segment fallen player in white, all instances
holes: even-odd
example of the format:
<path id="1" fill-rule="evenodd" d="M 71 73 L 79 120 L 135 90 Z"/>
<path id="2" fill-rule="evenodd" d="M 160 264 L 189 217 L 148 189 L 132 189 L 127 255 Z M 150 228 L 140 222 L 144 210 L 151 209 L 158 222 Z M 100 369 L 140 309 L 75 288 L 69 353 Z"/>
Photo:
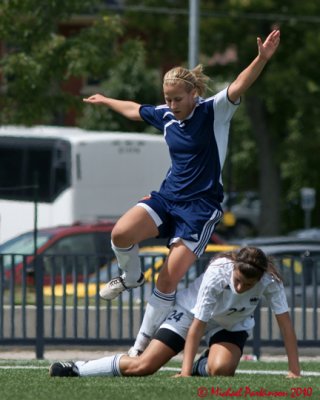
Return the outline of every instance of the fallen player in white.
<path id="1" fill-rule="evenodd" d="M 285 292 L 280 276 L 273 263 L 259 248 L 245 247 L 238 251 L 222 254 L 211 261 L 206 271 L 187 288 L 177 292 L 176 303 L 144 352 L 139 357 L 130 357 L 125 354 L 118 354 L 90 361 L 56 362 L 51 365 L 49 371 L 51 377 L 118 376 L 143 376 L 155 373 L 174 356 L 184 349 L 184 359 L 180 376 L 217 376 L 233 376 L 239 363 L 245 343 L 255 323 L 253 316 L 254 311 L 262 297 L 265 297 L 276 318 L 282 334 L 287 354 L 289 368 L 288 377 L 299 377 L 300 373 L 296 336 L 290 319 Z M 194 360 L 201 338 L 205 335 L 208 348 L 195 363 Z"/>

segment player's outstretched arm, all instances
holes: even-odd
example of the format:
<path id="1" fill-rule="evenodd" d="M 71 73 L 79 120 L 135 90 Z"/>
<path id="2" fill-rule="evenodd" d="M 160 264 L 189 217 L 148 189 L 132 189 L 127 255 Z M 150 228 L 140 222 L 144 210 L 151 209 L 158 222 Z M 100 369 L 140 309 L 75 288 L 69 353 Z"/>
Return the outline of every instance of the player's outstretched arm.
<path id="1" fill-rule="evenodd" d="M 290 317 L 288 312 L 282 314 L 276 315 L 277 322 L 278 324 L 283 338 L 288 360 L 289 371 L 287 377 L 290 378 L 296 378 L 300 376 L 300 369 L 298 351 L 297 341 L 295 332 L 292 325 Z"/>
<path id="2" fill-rule="evenodd" d="M 229 99 L 233 102 L 237 101 L 245 92 L 256 80 L 259 76 L 267 63 L 276 51 L 279 45 L 280 41 L 280 30 L 273 30 L 269 35 L 263 43 L 260 37 L 257 38 L 258 52 L 257 56 L 247 68 L 240 73 L 233 83 L 232 82 L 228 89 L 228 95 Z"/>
<path id="3" fill-rule="evenodd" d="M 129 101 L 119 100 L 106 97 L 100 94 L 96 94 L 83 99 L 84 102 L 94 104 L 101 104 L 106 106 L 116 112 L 131 120 L 142 121 L 139 111 L 141 105 L 135 102 Z"/>

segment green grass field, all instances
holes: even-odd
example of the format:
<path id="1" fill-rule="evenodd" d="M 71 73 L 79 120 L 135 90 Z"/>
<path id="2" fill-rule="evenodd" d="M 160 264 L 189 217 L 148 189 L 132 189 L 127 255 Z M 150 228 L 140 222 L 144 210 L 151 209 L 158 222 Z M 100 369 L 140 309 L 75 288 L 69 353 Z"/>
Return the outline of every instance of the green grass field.
<path id="1" fill-rule="evenodd" d="M 280 399 L 301 398 L 320 399 L 320 362 L 305 362 L 301 363 L 304 376 L 298 379 L 285 379 L 285 373 L 287 366 L 286 362 L 241 362 L 235 377 L 231 378 L 201 378 L 197 377 L 187 378 L 173 378 L 176 369 L 180 367 L 180 363 L 172 362 L 167 365 L 170 370 L 161 371 L 150 377 L 132 378 L 110 378 L 106 377 L 92 378 L 50 378 L 48 374 L 49 361 L 24 361 L 0 360 L 0 400 L 84 400 L 113 399 L 140 400 L 144 399 L 153 400 L 168 400 L 175 399 L 184 400 L 205 398 L 209 399 L 236 398 L 258 399 L 263 398 Z"/>

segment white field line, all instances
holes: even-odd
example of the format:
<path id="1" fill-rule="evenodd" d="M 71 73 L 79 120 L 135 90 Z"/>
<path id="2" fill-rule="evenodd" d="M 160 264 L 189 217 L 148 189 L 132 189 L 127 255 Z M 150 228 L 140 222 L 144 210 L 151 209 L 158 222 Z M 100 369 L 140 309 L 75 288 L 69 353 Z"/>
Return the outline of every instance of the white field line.
<path id="1" fill-rule="evenodd" d="M 0 365 L 0 369 L 32 369 L 34 370 L 39 369 L 37 370 L 44 369 L 49 369 L 48 366 L 32 366 L 24 365 L 26 366 L 20 365 L 22 366 L 6 365 Z"/>
<path id="2" fill-rule="evenodd" d="M 274 371 L 266 370 L 242 370 L 238 369 L 237 371 L 236 369 L 236 374 L 247 374 L 268 375 L 287 375 L 289 371 L 281 370 Z M 320 376 L 320 372 L 306 371 L 301 371 L 301 375 L 304 376 Z M 178 372 L 182 369 L 174 367 L 173 367 L 165 367 L 161 368 L 161 371 L 167 371 Z"/>
<path id="3" fill-rule="evenodd" d="M 269 375 L 287 375 L 288 371 L 282 370 L 275 371 L 265 370 L 242 370 L 238 369 L 235 373 L 244 374 Z M 48 366 L 30 366 L 26 365 L 24 366 L 4 365 L 0 365 L 0 369 L 30 369 L 34 370 L 39 369 L 37 370 L 44 369 L 48 369 Z M 302 371 L 301 374 L 303 376 L 320 376 L 320 372 L 308 371 Z M 159 370 L 163 371 L 167 371 L 178 372 L 182 369 L 175 367 L 164 367 Z"/>

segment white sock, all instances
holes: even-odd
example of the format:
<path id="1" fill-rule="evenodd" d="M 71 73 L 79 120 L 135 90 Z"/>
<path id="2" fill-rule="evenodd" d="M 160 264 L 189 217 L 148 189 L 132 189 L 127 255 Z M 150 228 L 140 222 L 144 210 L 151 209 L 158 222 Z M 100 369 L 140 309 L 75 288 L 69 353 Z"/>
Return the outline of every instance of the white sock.
<path id="1" fill-rule="evenodd" d="M 144 351 L 147 346 L 155 333 L 167 316 L 171 306 L 174 303 L 176 291 L 168 294 L 161 293 L 156 287 L 147 305 L 143 320 L 139 331 L 133 347 L 136 350 L 140 351 Z"/>
<path id="2" fill-rule="evenodd" d="M 114 252 L 116 256 L 119 266 L 123 272 L 123 276 L 126 286 L 130 287 L 131 286 L 133 287 L 137 285 L 137 281 L 141 278 L 141 264 L 139 256 L 139 247 L 137 244 L 129 247 L 130 248 L 120 248 L 114 245 L 111 240 L 111 245 Z"/>
<path id="3" fill-rule="evenodd" d="M 79 371 L 80 377 L 85 376 L 122 376 L 119 365 L 120 359 L 124 354 L 115 354 L 117 355 L 102 358 L 85 362 L 86 361 L 76 361 L 75 364 Z"/>

